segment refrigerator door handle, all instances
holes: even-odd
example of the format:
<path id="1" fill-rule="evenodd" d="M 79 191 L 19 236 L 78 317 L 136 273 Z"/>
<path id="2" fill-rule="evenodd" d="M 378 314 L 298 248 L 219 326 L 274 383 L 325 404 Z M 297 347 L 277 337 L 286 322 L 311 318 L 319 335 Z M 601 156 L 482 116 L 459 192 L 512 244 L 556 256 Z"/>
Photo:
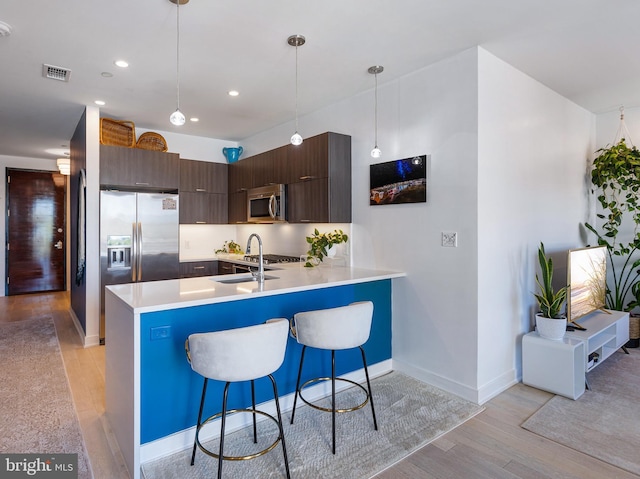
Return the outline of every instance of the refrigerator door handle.
<path id="1" fill-rule="evenodd" d="M 137 258 L 138 262 L 137 271 L 137 282 L 142 281 L 142 257 L 143 253 L 142 248 L 142 226 L 140 222 L 137 223 L 138 229 L 137 239 L 138 243 L 138 251 Z"/>
<path id="2" fill-rule="evenodd" d="M 131 281 L 134 282 L 136 281 L 137 267 L 138 247 L 137 238 L 137 224 L 132 222 L 132 244 L 131 277 Z"/>

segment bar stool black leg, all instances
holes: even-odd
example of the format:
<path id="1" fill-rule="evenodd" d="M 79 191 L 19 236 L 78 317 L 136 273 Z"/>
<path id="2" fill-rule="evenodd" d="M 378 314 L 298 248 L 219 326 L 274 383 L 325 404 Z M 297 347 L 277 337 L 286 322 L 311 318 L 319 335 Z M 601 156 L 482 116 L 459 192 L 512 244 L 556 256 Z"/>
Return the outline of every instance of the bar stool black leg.
<path id="1" fill-rule="evenodd" d="M 274 378 L 272 375 L 268 375 L 272 383 L 277 413 L 280 438 L 282 445 L 283 452 L 287 479 L 290 479 L 290 473 L 288 459 L 285 442 L 283 426 L 281 414 L 276 383 Z"/>
<path id="2" fill-rule="evenodd" d="M 335 417 L 336 415 L 335 396 L 335 350 L 331 350 L 332 368 L 331 374 L 332 388 L 332 452 L 335 456 L 335 448 L 336 450 L 335 441 Z"/>
<path id="3" fill-rule="evenodd" d="M 196 436 L 194 439 L 194 444 L 192 454 L 191 462 L 191 466 L 195 465 L 194 464 L 195 457 L 197 446 L 197 436 L 200 428 L 205 398 L 208 381 L 208 378 L 205 378 L 204 381 L 202 394 L 199 411 L 197 422 L 196 432 Z"/>
<path id="4" fill-rule="evenodd" d="M 294 400 L 290 424 L 293 424 L 295 414 L 297 399 L 298 398 L 300 385 L 302 368 L 306 349 L 306 346 L 303 346 L 302 350 L 300 363 L 299 370 L 297 378 Z"/>
<path id="5" fill-rule="evenodd" d="M 375 412 L 372 392 L 369 377 L 367 364 L 365 356 L 365 352 L 362 346 L 359 346 L 360 350 L 361 350 L 366 379 L 369 393 L 369 399 L 371 407 L 373 417 L 374 425 L 374 429 L 378 431 L 376 416 Z"/>
<path id="6" fill-rule="evenodd" d="M 257 433 L 256 420 L 256 416 L 255 409 L 256 411 L 255 398 L 255 393 L 254 380 L 251 380 L 251 393 L 252 399 L 253 419 L 253 425 L 254 443 L 257 443 Z"/>
<path id="7" fill-rule="evenodd" d="M 223 395 L 223 400 L 221 418 L 221 426 L 220 441 L 219 452 L 218 479 L 222 479 L 223 450 L 224 439 L 226 419 L 227 401 L 230 382 L 226 382 Z"/>

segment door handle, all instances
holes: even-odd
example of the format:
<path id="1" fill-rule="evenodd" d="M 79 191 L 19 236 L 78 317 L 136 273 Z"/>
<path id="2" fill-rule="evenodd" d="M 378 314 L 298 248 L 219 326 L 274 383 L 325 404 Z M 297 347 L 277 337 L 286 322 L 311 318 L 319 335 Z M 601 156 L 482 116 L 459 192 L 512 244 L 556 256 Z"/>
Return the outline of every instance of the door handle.
<path id="1" fill-rule="evenodd" d="M 142 280 L 142 256 L 143 252 L 142 243 L 142 226 L 139 221 L 137 224 L 138 256 L 138 260 L 137 277 L 136 281 L 138 282 Z"/>
<path id="2" fill-rule="evenodd" d="M 62 249 L 63 248 L 63 244 L 61 240 L 58 241 L 58 242 L 54 244 L 54 247 L 58 249 Z"/>
<path id="3" fill-rule="evenodd" d="M 131 272 L 131 281 L 134 282 L 136 281 L 137 273 L 137 264 L 138 260 L 137 260 L 139 252 L 138 247 L 137 224 L 132 222 L 132 258 L 131 265 L 132 263 Z"/>
<path id="4" fill-rule="evenodd" d="M 278 212 L 276 196 L 275 195 L 271 195 L 270 199 L 269 197 L 268 208 L 269 214 L 272 219 L 275 219 Z"/>

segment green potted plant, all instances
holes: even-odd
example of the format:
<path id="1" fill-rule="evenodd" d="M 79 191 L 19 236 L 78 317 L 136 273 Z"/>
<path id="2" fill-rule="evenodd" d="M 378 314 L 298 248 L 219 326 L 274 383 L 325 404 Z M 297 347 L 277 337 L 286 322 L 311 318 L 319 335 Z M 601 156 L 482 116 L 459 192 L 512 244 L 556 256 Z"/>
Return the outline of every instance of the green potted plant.
<path id="1" fill-rule="evenodd" d="M 552 284 L 553 276 L 553 262 L 551 257 L 547 257 L 542 241 L 538 250 L 538 255 L 541 277 L 536 273 L 536 282 L 539 288 L 539 293 L 534 293 L 540 309 L 536 316 L 536 330 L 540 336 L 547 339 L 560 340 L 563 338 L 566 330 L 567 320 L 566 315 L 563 314 L 563 307 L 565 303 L 569 286 L 565 286 L 555 291 Z"/>
<path id="2" fill-rule="evenodd" d="M 348 240 L 348 236 L 341 230 L 334 230 L 333 232 L 321 233 L 315 228 L 313 235 L 306 237 L 306 240 L 309 245 L 309 249 L 307 252 L 307 257 L 304 267 L 310 267 L 317 266 L 323 259 L 329 255 L 329 250 L 335 245 L 342 243 L 346 243 Z"/>
<path id="3" fill-rule="evenodd" d="M 220 249 L 215 250 L 216 255 L 217 254 L 221 253 L 238 254 L 243 254 L 243 250 L 242 250 L 241 246 L 234 241 L 232 240 L 228 240 L 230 241 L 225 241 L 223 247 Z"/>
<path id="4" fill-rule="evenodd" d="M 612 310 L 629 311 L 640 304 L 640 259 L 638 253 L 640 248 L 640 151 L 634 146 L 628 147 L 623 137 L 619 142 L 612 146 L 598 150 L 591 174 L 592 184 L 599 189 L 597 199 L 603 211 L 596 216 L 602 221 L 599 231 L 587 222 L 584 226 L 596 235 L 599 245 L 606 246 L 608 252 L 610 272 L 606 296 L 607 307 Z M 625 236 L 620 230 L 632 231 L 631 236 Z M 632 229 L 622 227 L 628 223 L 632 224 Z"/>

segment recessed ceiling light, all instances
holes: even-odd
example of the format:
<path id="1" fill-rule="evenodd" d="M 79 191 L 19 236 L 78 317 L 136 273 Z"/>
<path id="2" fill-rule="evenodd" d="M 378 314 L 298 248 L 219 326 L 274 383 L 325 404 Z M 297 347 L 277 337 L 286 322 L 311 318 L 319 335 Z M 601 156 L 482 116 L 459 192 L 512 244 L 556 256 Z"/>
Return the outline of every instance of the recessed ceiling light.
<path id="1" fill-rule="evenodd" d="M 190 121 L 193 122 L 198 122 L 199 120 L 199 118 L 195 117 L 190 118 Z"/>
<path id="2" fill-rule="evenodd" d="M 239 96 L 239 92 L 235 90 L 232 90 L 228 92 L 228 95 L 234 97 Z"/>
<path id="3" fill-rule="evenodd" d="M 115 65 L 121 68 L 127 68 L 129 65 L 126 61 L 122 60 L 118 60 L 114 62 Z"/>
<path id="4" fill-rule="evenodd" d="M 102 77 L 109 78 L 113 77 L 113 74 L 109 72 L 105 72 L 107 71 L 101 73 L 101 75 Z"/>
<path id="5" fill-rule="evenodd" d="M 106 104 L 105 101 L 99 100 L 95 100 L 95 102 L 94 102 L 96 105 L 103 106 Z"/>

